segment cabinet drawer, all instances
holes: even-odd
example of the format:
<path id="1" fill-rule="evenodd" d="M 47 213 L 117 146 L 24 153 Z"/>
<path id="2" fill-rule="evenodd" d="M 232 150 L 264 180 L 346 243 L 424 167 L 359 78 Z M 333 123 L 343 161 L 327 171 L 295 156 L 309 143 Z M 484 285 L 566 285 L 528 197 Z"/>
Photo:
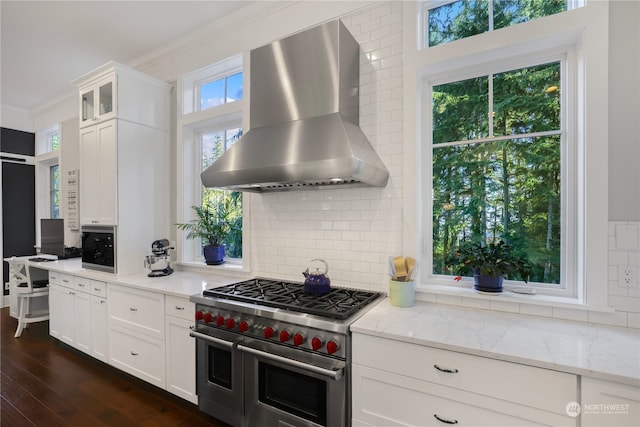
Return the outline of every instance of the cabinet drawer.
<path id="1" fill-rule="evenodd" d="M 107 297 L 107 289 L 106 282 L 94 280 L 91 280 L 90 291 L 91 295 L 99 296 L 105 298 Z"/>
<path id="2" fill-rule="evenodd" d="M 68 274 L 66 274 L 60 273 L 59 276 L 58 281 L 60 285 L 69 288 L 75 288 L 74 281 L 74 277 Z"/>
<path id="3" fill-rule="evenodd" d="M 129 330 L 117 327 L 110 327 L 109 332 L 109 360 L 111 365 L 159 387 L 165 388 L 165 345 L 163 340 L 152 338 L 146 335 Z"/>
<path id="4" fill-rule="evenodd" d="M 353 362 L 359 364 L 442 385 L 485 395 L 504 400 L 541 408 L 560 414 L 566 414 L 566 403 L 577 400 L 577 377 L 570 374 L 508 362 L 392 340 L 379 338 L 361 334 L 353 334 Z"/>
<path id="5" fill-rule="evenodd" d="M 168 295 L 165 298 L 165 306 L 166 314 L 172 316 L 180 318 L 185 320 L 192 321 L 194 320 L 195 312 L 195 304 L 191 302 L 186 298 L 182 298 Z"/>
<path id="6" fill-rule="evenodd" d="M 83 277 L 74 276 L 73 280 L 74 286 L 78 291 L 86 293 L 90 293 L 91 287 L 91 280 Z"/>
<path id="7" fill-rule="evenodd" d="M 164 340 L 164 295 L 162 294 L 116 285 L 110 284 L 107 289 L 108 299 L 109 321 L 110 325 L 117 325 L 132 329 L 156 338 Z"/>
<path id="8" fill-rule="evenodd" d="M 568 416 L 551 413 L 544 408 L 536 408 L 465 391 L 355 364 L 353 364 L 353 419 L 369 424 L 380 426 L 443 426 L 447 425 L 466 426 L 567 426 L 576 426 L 576 419 Z"/>
<path id="9" fill-rule="evenodd" d="M 60 274 L 59 272 L 51 271 L 49 271 L 49 283 L 52 284 L 61 285 L 61 281 Z"/>

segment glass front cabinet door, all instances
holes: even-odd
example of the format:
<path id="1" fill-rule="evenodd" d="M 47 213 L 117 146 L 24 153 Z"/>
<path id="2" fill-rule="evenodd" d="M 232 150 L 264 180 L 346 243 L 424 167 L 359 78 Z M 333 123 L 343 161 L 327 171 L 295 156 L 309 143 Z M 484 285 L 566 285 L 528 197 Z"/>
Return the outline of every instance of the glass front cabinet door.
<path id="1" fill-rule="evenodd" d="M 115 87 L 116 83 L 116 75 L 102 80 L 97 83 L 80 90 L 80 126 L 92 124 L 115 117 L 116 93 Z"/>

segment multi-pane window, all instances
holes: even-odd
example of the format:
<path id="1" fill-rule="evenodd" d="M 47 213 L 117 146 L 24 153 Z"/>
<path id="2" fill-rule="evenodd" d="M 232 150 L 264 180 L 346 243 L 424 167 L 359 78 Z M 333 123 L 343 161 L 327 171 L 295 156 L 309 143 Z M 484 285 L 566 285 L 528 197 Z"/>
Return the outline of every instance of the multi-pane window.
<path id="1" fill-rule="evenodd" d="M 238 192 L 233 192 L 202 187 L 201 198 L 202 196 L 202 206 L 210 207 L 216 211 L 218 215 L 231 223 L 231 231 L 223 242 L 225 246 L 226 256 L 233 258 L 242 258 L 242 193 Z M 233 128 L 201 133 L 201 165 L 203 171 L 211 165 L 242 136 L 242 128 Z"/>
<path id="2" fill-rule="evenodd" d="M 432 86 L 433 212 L 433 273 L 448 274 L 443 261 L 453 248 L 466 241 L 481 242 L 506 241 L 519 253 L 526 255 L 535 266 L 529 281 L 534 282 L 559 284 L 561 275 L 561 142 L 561 62 L 554 62 L 505 71 Z"/>
<path id="3" fill-rule="evenodd" d="M 424 45 L 429 47 L 438 45 L 490 31 L 503 28 L 542 17 L 551 15 L 567 10 L 569 4 L 568 0 L 456 0 L 452 1 L 435 1 L 425 3 L 425 36 Z"/>
<path id="4" fill-rule="evenodd" d="M 204 110 L 213 107 L 242 99 L 243 95 L 243 77 L 242 72 L 241 72 L 213 80 L 199 85 L 199 90 L 200 110 Z"/>

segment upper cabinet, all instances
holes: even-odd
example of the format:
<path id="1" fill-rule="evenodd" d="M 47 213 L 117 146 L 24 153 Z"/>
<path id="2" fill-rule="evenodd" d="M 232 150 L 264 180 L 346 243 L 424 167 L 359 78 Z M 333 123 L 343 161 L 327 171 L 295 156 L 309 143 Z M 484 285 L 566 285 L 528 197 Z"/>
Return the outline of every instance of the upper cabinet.
<path id="1" fill-rule="evenodd" d="M 107 78 L 92 85 L 80 90 L 80 126 L 82 127 L 88 124 L 94 124 L 97 122 L 115 117 L 116 93 L 116 75 L 112 75 Z"/>
<path id="2" fill-rule="evenodd" d="M 167 130 L 168 124 L 168 110 L 166 106 L 166 84 L 144 74 L 114 62 L 110 62 L 81 77 L 75 81 L 79 90 L 79 124 L 80 128 L 96 124 L 113 118 L 117 118 L 163 130 Z"/>

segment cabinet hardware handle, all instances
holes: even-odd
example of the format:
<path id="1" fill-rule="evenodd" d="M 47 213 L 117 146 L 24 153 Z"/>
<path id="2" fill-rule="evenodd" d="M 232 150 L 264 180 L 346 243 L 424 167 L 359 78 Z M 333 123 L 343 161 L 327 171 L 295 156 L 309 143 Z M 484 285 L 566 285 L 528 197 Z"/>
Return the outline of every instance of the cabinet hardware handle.
<path id="1" fill-rule="evenodd" d="M 83 287 L 85 286 L 85 284 L 79 283 L 78 282 L 78 286 Z"/>
<path id="2" fill-rule="evenodd" d="M 94 288 L 94 291 L 101 291 L 101 289 L 99 288 Z"/>
<path id="3" fill-rule="evenodd" d="M 457 424 L 458 422 L 457 420 L 453 419 L 448 419 L 441 417 L 436 414 L 434 414 L 434 417 L 439 421 L 443 423 L 450 424 Z"/>
<path id="4" fill-rule="evenodd" d="M 132 351 L 129 353 L 133 356 L 138 356 L 139 354 L 139 353 Z"/>
<path id="5" fill-rule="evenodd" d="M 183 307 L 175 306 L 175 309 L 178 310 L 185 310 L 185 308 Z"/>
<path id="6" fill-rule="evenodd" d="M 133 307 L 130 307 L 130 311 L 134 312 L 138 311 L 138 309 Z"/>
<path id="7" fill-rule="evenodd" d="M 100 302 L 100 304 L 104 304 L 105 302 L 106 301 L 101 299 Z"/>
<path id="8" fill-rule="evenodd" d="M 459 371 L 459 370 L 455 368 L 451 369 L 447 368 L 443 368 L 437 365 L 437 364 L 433 364 L 434 368 L 442 372 L 449 373 L 458 373 Z"/>

